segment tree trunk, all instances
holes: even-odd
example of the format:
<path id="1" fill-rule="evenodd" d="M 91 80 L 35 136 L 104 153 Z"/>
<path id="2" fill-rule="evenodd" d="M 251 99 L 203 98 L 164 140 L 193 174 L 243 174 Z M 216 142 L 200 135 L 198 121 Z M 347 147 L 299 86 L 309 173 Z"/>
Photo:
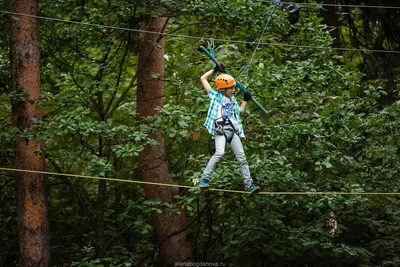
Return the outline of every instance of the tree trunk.
<path id="1" fill-rule="evenodd" d="M 157 108 L 163 107 L 164 103 L 164 61 L 165 41 L 163 37 L 159 43 L 160 35 L 142 32 L 140 36 L 139 53 L 139 69 L 137 95 L 137 106 L 138 118 L 143 124 L 143 119 L 148 116 L 152 116 L 158 113 Z M 168 214 L 169 210 L 162 206 L 162 214 L 152 212 L 152 223 L 157 239 L 158 244 L 161 244 L 160 249 L 160 258 L 162 266 L 171 266 L 176 262 L 182 262 L 192 259 L 192 248 L 185 231 L 166 239 L 167 236 L 182 229 L 187 224 L 187 217 L 185 209 L 181 207 L 181 214 Z M 161 131 L 157 131 L 152 137 L 158 144 L 151 147 L 147 147 L 140 153 L 139 158 L 141 168 L 142 180 L 150 182 L 171 183 L 170 173 L 166 161 L 164 138 Z M 145 197 L 150 200 L 160 198 L 164 204 L 172 201 L 174 196 L 179 190 L 175 188 L 149 185 L 144 185 Z M 142 30 L 153 32 L 161 32 L 168 19 L 161 17 L 146 18 L 142 25 Z"/>
<path id="2" fill-rule="evenodd" d="M 340 47 L 339 30 L 338 8 L 335 6 L 328 6 L 324 7 L 324 12 L 323 10 L 322 15 L 324 18 L 324 23 L 328 25 L 329 26 L 335 27 L 335 29 L 330 32 L 331 35 L 334 40 L 333 41 L 333 47 Z M 322 2 L 324 3 L 322 4 L 333 4 L 337 5 L 339 1 L 335 0 L 326 0 Z"/>
<path id="3" fill-rule="evenodd" d="M 14 143 L 15 149 L 15 167 L 19 169 L 25 169 L 41 171 L 45 170 L 44 156 L 39 151 L 44 145 L 36 136 L 35 120 L 42 120 L 42 111 L 38 102 L 40 95 L 40 59 L 38 26 L 37 19 L 24 16 L 12 16 L 11 21 L 11 89 L 15 96 L 12 100 L 12 114 L 13 124 L 20 132 L 16 134 Z M 50 266 L 49 236 L 48 229 L 47 212 L 46 179 L 44 175 L 18 172 L 17 176 L 18 224 L 19 238 L 20 266 Z M 10 5 L 12 12 L 37 15 L 37 3 L 33 0 L 11 0 Z"/>
<path id="4" fill-rule="evenodd" d="M 105 242 L 104 238 L 105 220 L 104 216 L 105 202 L 106 181 L 102 180 L 100 180 L 98 186 L 98 192 L 97 197 L 95 214 L 96 216 L 96 224 L 95 231 L 96 235 L 95 244 L 96 256 L 99 258 L 104 258 L 105 254 Z"/>

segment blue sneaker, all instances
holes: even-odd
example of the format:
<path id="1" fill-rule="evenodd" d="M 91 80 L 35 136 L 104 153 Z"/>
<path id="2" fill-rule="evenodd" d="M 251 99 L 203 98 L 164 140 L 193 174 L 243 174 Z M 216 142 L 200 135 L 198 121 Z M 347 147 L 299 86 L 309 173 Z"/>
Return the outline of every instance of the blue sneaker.
<path id="1" fill-rule="evenodd" d="M 260 192 L 260 187 L 256 186 L 253 184 L 248 188 L 248 196 L 253 196 L 251 195 L 256 194 Z"/>
<path id="2" fill-rule="evenodd" d="M 209 180 L 203 178 L 203 180 L 202 178 L 198 186 L 198 187 L 203 188 L 208 188 L 209 186 Z"/>

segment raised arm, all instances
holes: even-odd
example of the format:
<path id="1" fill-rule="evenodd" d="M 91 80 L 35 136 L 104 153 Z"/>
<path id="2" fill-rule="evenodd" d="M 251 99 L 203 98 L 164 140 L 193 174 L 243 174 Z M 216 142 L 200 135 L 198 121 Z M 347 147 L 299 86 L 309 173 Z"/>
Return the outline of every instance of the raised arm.
<path id="1" fill-rule="evenodd" d="M 211 87 L 208 81 L 209 78 L 214 74 L 214 70 L 212 68 L 211 70 L 202 75 L 200 79 L 201 82 L 203 87 L 207 93 L 210 91 Z"/>
<path id="2" fill-rule="evenodd" d="M 245 92 L 244 94 L 244 98 L 242 103 L 240 107 L 244 112 L 246 107 L 246 106 L 248 102 L 248 101 L 252 99 L 252 94 L 249 92 Z"/>
<path id="3" fill-rule="evenodd" d="M 244 112 L 248 101 L 243 101 L 240 107 Z"/>

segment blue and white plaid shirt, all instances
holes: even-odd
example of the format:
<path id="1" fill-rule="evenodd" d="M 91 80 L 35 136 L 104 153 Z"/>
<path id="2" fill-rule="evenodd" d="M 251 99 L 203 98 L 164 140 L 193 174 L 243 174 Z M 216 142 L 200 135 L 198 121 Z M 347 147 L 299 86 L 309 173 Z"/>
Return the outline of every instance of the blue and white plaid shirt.
<path id="1" fill-rule="evenodd" d="M 222 104 L 223 95 L 219 92 L 212 89 L 210 89 L 208 94 L 207 97 L 211 100 L 206 120 L 204 124 L 208 131 L 211 135 L 214 135 L 215 127 L 215 122 L 218 118 L 218 114 Z M 245 137 L 243 129 L 243 126 L 240 117 L 240 113 L 243 111 L 238 104 L 237 99 L 236 101 L 235 97 L 231 97 L 232 100 L 234 104 L 234 119 L 237 121 L 238 125 L 238 133 L 239 137 Z"/>

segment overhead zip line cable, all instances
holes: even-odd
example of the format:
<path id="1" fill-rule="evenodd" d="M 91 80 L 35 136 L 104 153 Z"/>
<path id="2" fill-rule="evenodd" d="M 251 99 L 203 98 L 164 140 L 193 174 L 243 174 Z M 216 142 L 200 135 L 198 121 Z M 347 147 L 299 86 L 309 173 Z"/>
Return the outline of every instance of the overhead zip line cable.
<path id="1" fill-rule="evenodd" d="M 260 44 L 263 37 L 270 22 L 272 16 L 274 12 L 276 5 L 273 5 L 272 9 L 269 14 L 268 17 L 267 21 L 265 25 L 261 35 L 259 39 L 256 47 L 253 53 L 248 65 L 246 66 L 245 67 L 246 76 L 247 76 L 253 60 L 256 52 Z M 239 76 L 240 78 L 240 75 Z"/>
<path id="2" fill-rule="evenodd" d="M 331 7 L 340 7 L 359 8 L 365 8 L 384 9 L 400 9 L 400 6 L 389 6 L 381 5 L 383 6 L 377 5 L 361 5 L 341 4 L 336 4 L 312 3 L 308 3 L 280 2 L 283 4 L 294 4 L 303 6 L 307 6 L 324 7 L 322 6 Z M 255 2 L 269 3 L 272 1 L 268 0 L 255 0 Z"/>
<path id="3" fill-rule="evenodd" d="M 9 168 L 0 167 L 0 171 L 33 173 L 48 175 L 61 176 L 79 178 L 98 180 L 102 180 L 120 182 L 142 184 L 158 186 L 174 187 L 181 188 L 195 189 L 202 190 L 197 187 L 173 184 L 169 184 L 143 181 L 121 179 L 115 178 L 101 177 L 81 175 L 63 173 L 59 173 L 40 171 L 19 169 Z M 316 191 L 304 192 L 286 192 L 280 191 L 276 192 L 270 191 L 266 191 L 262 192 L 259 192 L 258 195 L 349 195 L 380 196 L 400 196 L 400 192 L 320 192 Z M 231 193 L 248 194 L 248 191 L 232 190 L 227 189 L 209 188 L 208 191 L 222 192 Z"/>
<path id="4" fill-rule="evenodd" d="M 65 23 L 69 23 L 79 25 L 89 26 L 119 30 L 154 34 L 175 37 L 179 38 L 183 38 L 203 40 L 209 38 L 203 37 L 193 36 L 187 35 L 166 33 L 164 32 L 158 32 L 141 30 L 128 28 L 113 26 L 102 25 L 93 23 L 85 22 L 74 21 L 34 15 L 0 10 L 0 13 L 18 16 L 23 16 L 41 19 L 59 22 Z M 260 42 L 259 45 L 265 45 L 273 47 L 284 47 L 306 49 L 310 49 L 333 50 L 342 51 L 372 53 L 389 53 L 400 54 L 400 51 L 394 50 L 363 49 L 351 48 L 330 47 L 324 46 L 314 46 L 300 45 L 296 45 L 277 43 L 270 43 Z M 227 43 L 248 44 L 252 45 L 258 43 L 255 41 L 242 41 L 236 40 L 220 39 L 214 38 L 214 41 L 226 42 Z"/>

